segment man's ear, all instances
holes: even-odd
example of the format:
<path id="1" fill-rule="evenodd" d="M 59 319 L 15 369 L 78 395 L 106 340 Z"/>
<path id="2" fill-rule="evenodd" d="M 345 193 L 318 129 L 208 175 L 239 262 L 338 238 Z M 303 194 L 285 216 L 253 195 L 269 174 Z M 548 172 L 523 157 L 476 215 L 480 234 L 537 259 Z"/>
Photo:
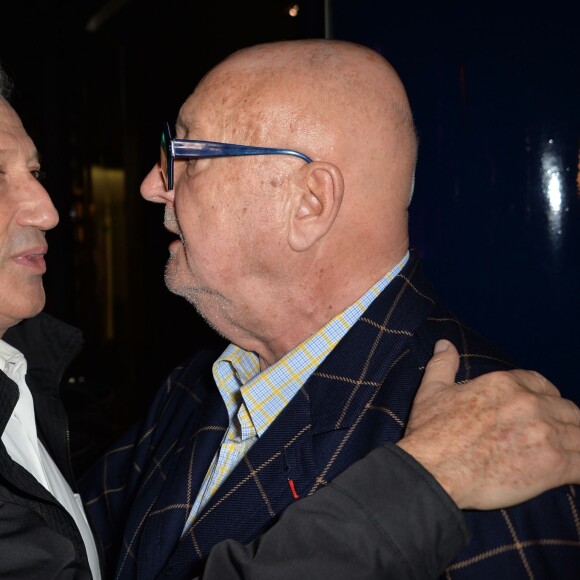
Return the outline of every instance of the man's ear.
<path id="1" fill-rule="evenodd" d="M 339 211 L 342 202 L 344 191 L 344 179 L 338 167 L 330 163 L 315 161 L 303 166 L 297 174 L 298 182 L 296 202 L 293 206 L 289 231 L 289 246 L 296 251 L 303 251 L 308 249 L 317 241 L 328 233 Z"/>

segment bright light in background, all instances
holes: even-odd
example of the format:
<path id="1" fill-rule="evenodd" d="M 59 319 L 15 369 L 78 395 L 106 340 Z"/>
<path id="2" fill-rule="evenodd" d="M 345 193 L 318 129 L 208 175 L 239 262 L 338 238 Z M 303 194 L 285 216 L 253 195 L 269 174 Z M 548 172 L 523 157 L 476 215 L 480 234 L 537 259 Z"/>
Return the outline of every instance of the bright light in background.
<path id="1" fill-rule="evenodd" d="M 289 8 L 288 13 L 291 17 L 295 17 L 298 15 L 299 9 L 299 5 L 297 4 L 295 4 Z"/>
<path id="2" fill-rule="evenodd" d="M 549 181 L 547 191 L 547 196 L 550 207 L 553 212 L 558 212 L 561 210 L 562 200 L 562 196 L 561 185 L 559 175 L 560 174 L 554 173 L 549 177 Z"/>
<path id="3" fill-rule="evenodd" d="M 90 174 L 95 205 L 96 241 L 97 292 L 99 296 L 97 307 L 100 311 L 100 318 L 106 339 L 115 339 L 115 303 L 119 301 L 119 294 L 126 296 L 127 289 L 126 270 L 123 266 L 122 256 L 126 242 L 126 223 L 123 217 L 124 213 L 125 191 L 125 172 L 120 169 L 94 165 L 90 169 Z"/>
<path id="4" fill-rule="evenodd" d="M 566 197 L 566 172 L 570 171 L 570 167 L 565 167 L 561 149 L 563 143 L 550 139 L 541 143 L 541 176 L 542 192 L 546 202 L 547 229 L 554 251 L 559 252 L 562 243 L 565 224 L 565 217 L 569 209 Z"/>
<path id="5" fill-rule="evenodd" d="M 542 179 L 543 191 L 549 205 L 550 210 L 555 213 L 559 213 L 562 208 L 562 204 L 563 194 L 561 177 L 562 173 L 562 163 L 560 157 L 554 152 L 553 148 L 554 140 L 550 139 L 541 157 L 542 173 Z"/>

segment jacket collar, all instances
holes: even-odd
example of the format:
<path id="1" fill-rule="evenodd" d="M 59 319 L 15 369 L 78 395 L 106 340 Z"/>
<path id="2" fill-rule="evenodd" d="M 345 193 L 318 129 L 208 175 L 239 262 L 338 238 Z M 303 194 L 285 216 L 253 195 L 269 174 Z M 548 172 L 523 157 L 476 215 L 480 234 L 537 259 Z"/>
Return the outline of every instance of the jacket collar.
<path id="1" fill-rule="evenodd" d="M 83 338 L 80 330 L 45 313 L 41 313 L 34 317 L 24 320 L 7 331 L 3 338 L 7 342 L 22 352 L 27 360 L 28 370 L 28 375 L 34 377 L 51 375 L 59 384 L 67 367 L 79 353 L 83 345 Z M 37 385 L 29 385 L 32 391 Z M 56 397 L 59 393 L 49 393 Z"/>

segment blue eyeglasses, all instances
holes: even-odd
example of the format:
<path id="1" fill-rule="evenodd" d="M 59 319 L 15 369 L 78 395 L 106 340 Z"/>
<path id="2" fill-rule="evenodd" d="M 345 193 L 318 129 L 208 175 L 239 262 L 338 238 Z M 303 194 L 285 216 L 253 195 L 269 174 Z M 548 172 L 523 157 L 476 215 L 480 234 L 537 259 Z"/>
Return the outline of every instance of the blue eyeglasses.
<path id="1" fill-rule="evenodd" d="M 182 140 L 173 138 L 169 124 L 165 123 L 163 128 L 160 147 L 161 151 L 160 167 L 167 191 L 172 191 L 174 184 L 174 160 L 184 158 L 206 158 L 255 155 L 289 155 L 297 157 L 309 164 L 313 160 L 304 154 L 290 149 L 269 148 L 196 140 Z"/>

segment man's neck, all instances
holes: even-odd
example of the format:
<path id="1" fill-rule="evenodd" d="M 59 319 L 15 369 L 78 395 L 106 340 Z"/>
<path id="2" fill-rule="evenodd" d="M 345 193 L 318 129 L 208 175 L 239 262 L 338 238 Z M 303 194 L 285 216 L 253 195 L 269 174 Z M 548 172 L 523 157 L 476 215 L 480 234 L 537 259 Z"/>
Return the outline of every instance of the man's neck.
<path id="1" fill-rule="evenodd" d="M 379 273 L 369 273 L 366 277 L 362 273 L 346 278 L 341 285 L 337 283 L 331 285 L 332 290 L 325 293 L 315 291 L 310 299 L 296 300 L 293 307 L 286 307 L 284 319 L 276 316 L 277 323 L 276 327 L 277 336 L 268 341 L 264 341 L 253 348 L 248 348 L 241 343 L 235 343 L 242 348 L 256 353 L 259 358 L 261 371 L 268 368 L 316 333 L 333 319 L 355 303 L 371 288 L 386 275 L 391 273 L 406 256 L 406 252 L 396 260 L 390 260 L 380 269 Z M 320 296 L 325 296 L 325 300 L 321 300 Z"/>

